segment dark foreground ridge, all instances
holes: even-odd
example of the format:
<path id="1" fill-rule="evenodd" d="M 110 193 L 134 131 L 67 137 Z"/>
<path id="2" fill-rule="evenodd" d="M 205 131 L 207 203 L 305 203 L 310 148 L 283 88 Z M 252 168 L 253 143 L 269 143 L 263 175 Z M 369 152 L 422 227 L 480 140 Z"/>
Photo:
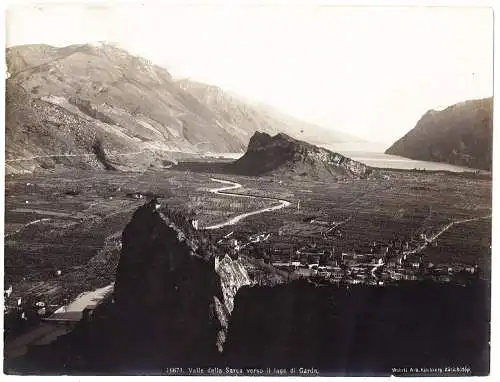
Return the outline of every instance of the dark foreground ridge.
<path id="1" fill-rule="evenodd" d="M 256 285 L 251 281 L 247 260 L 227 255 L 214 245 L 207 233 L 195 230 L 185 218 L 163 209 L 154 200 L 137 210 L 122 234 L 122 250 L 117 273 L 113 298 L 86 313 L 76 329 L 48 345 L 33 347 L 24 357 L 5 360 L 4 367 L 9 374 L 222 374 L 247 374 L 288 375 L 292 374 L 323 375 L 389 375 L 405 369 L 416 368 L 434 369 L 461 368 L 463 375 L 483 375 L 489 373 L 489 296 L 486 282 L 478 280 L 466 286 L 425 282 L 408 282 L 395 286 L 376 287 L 367 285 L 348 286 L 318 285 L 302 280 L 271 286 Z"/>

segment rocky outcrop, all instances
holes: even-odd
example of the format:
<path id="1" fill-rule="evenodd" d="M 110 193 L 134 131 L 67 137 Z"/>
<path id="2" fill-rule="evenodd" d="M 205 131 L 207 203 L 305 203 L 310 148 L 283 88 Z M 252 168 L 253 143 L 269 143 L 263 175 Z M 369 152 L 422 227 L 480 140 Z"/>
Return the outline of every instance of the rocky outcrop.
<path id="1" fill-rule="evenodd" d="M 257 131 L 250 140 L 246 153 L 231 165 L 230 169 L 235 172 L 246 175 L 259 175 L 274 172 L 313 176 L 321 178 L 342 177 L 365 177 L 372 173 L 372 168 L 342 155 L 291 137 L 283 133 L 279 133 L 274 136 Z"/>
<path id="2" fill-rule="evenodd" d="M 413 129 L 386 150 L 387 154 L 399 155 L 413 159 L 448 163 L 456 165 L 470 167 L 478 169 L 491 170 L 492 166 L 493 123 L 493 98 L 468 101 L 451 106 L 441 111 L 430 110 L 421 118 Z"/>
<path id="3" fill-rule="evenodd" d="M 229 320 L 234 308 L 234 300 L 239 289 L 246 285 L 250 285 L 251 281 L 241 261 L 232 259 L 226 254 L 221 260 L 216 256 L 215 263 L 215 271 L 219 276 L 223 296 L 222 300 L 217 296 L 214 297 L 215 303 L 215 307 L 217 315 L 221 328 L 218 332 L 216 344 L 219 352 L 222 352 L 227 339 L 227 334 L 229 326 Z"/>
<path id="4" fill-rule="evenodd" d="M 207 240 L 203 233 L 195 230 L 180 217 L 177 224 L 168 214 L 164 214 L 153 201 L 138 209 L 124 231 L 122 239 L 122 251 L 117 271 L 114 298 L 114 308 L 119 316 L 128 318 L 123 321 L 125 333 L 129 331 L 135 336 L 140 333 L 133 346 L 138 349 L 137 343 L 145 345 L 141 352 L 141 357 L 151 349 L 159 350 L 169 361 L 199 358 L 208 359 L 217 358 L 217 354 L 223 351 L 230 316 L 234 306 L 234 298 L 237 292 L 242 286 L 250 284 L 250 280 L 246 271 L 238 259 L 232 259 L 223 253 L 211 253 L 204 244 Z"/>

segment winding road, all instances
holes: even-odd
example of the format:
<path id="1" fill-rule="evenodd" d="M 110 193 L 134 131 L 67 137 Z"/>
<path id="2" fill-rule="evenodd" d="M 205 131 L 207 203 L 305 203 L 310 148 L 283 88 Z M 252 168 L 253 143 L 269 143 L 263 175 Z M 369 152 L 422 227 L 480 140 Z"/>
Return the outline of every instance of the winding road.
<path id="1" fill-rule="evenodd" d="M 29 222 L 22 227 L 13 232 L 4 234 L 4 238 L 7 238 L 20 232 L 23 230 L 27 227 L 41 222 L 48 221 L 51 219 L 49 218 L 43 218 L 41 219 L 37 219 Z"/>
<path id="2" fill-rule="evenodd" d="M 236 224 L 243 219 L 249 216 L 255 215 L 280 209 L 288 206 L 291 204 L 289 201 L 281 199 L 269 197 L 264 197 L 249 195 L 231 193 L 226 191 L 242 188 L 241 184 L 231 181 L 213 178 L 210 180 L 218 183 L 227 184 L 227 186 L 216 188 L 210 189 L 209 192 L 216 194 L 229 196 L 236 197 L 260 199 L 265 200 L 278 201 L 279 204 L 269 207 L 253 211 L 240 214 L 220 223 L 209 226 L 203 228 L 206 230 L 210 230 L 222 228 L 222 227 Z"/>
<path id="3" fill-rule="evenodd" d="M 93 157 L 97 156 L 93 153 L 86 153 L 84 154 L 57 154 L 43 155 L 28 157 L 12 159 L 5 160 L 5 162 L 10 162 L 31 161 L 36 159 L 47 158 L 71 157 Z M 141 154 L 145 151 L 143 150 L 139 151 L 126 153 L 106 153 L 106 156 L 112 157 L 119 156 L 129 156 Z"/>

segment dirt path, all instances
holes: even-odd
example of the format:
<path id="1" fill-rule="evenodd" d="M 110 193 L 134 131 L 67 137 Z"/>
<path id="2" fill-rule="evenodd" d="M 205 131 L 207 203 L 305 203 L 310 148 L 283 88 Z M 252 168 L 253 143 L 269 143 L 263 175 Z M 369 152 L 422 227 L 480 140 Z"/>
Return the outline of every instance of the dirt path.
<path id="1" fill-rule="evenodd" d="M 467 219 L 462 219 L 453 221 L 447 224 L 439 231 L 435 234 L 429 238 L 426 238 L 426 242 L 420 246 L 414 249 L 407 251 L 403 252 L 403 254 L 414 254 L 419 252 L 426 248 L 428 245 L 436 240 L 444 233 L 453 226 L 456 225 L 478 220 L 490 218 L 492 217 L 491 213 L 490 215 L 479 217 Z"/>

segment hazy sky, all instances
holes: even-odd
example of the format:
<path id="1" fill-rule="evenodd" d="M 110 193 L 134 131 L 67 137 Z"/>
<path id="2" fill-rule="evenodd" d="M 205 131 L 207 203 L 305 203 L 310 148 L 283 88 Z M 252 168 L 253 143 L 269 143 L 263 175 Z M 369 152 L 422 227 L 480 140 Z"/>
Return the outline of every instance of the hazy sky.
<path id="1" fill-rule="evenodd" d="M 217 85 L 252 100 L 266 103 L 294 116 L 373 141 L 391 143 L 412 128 L 423 113 L 432 108 L 437 109 L 469 99 L 491 96 L 493 92 L 493 11 L 488 8 L 341 7 L 325 6 L 244 6 L 94 5 L 62 5 L 10 8 L 7 13 L 6 45 L 42 43 L 58 46 L 95 41 L 115 42 L 132 53 L 139 54 L 168 69 L 174 77 L 187 77 Z"/>

